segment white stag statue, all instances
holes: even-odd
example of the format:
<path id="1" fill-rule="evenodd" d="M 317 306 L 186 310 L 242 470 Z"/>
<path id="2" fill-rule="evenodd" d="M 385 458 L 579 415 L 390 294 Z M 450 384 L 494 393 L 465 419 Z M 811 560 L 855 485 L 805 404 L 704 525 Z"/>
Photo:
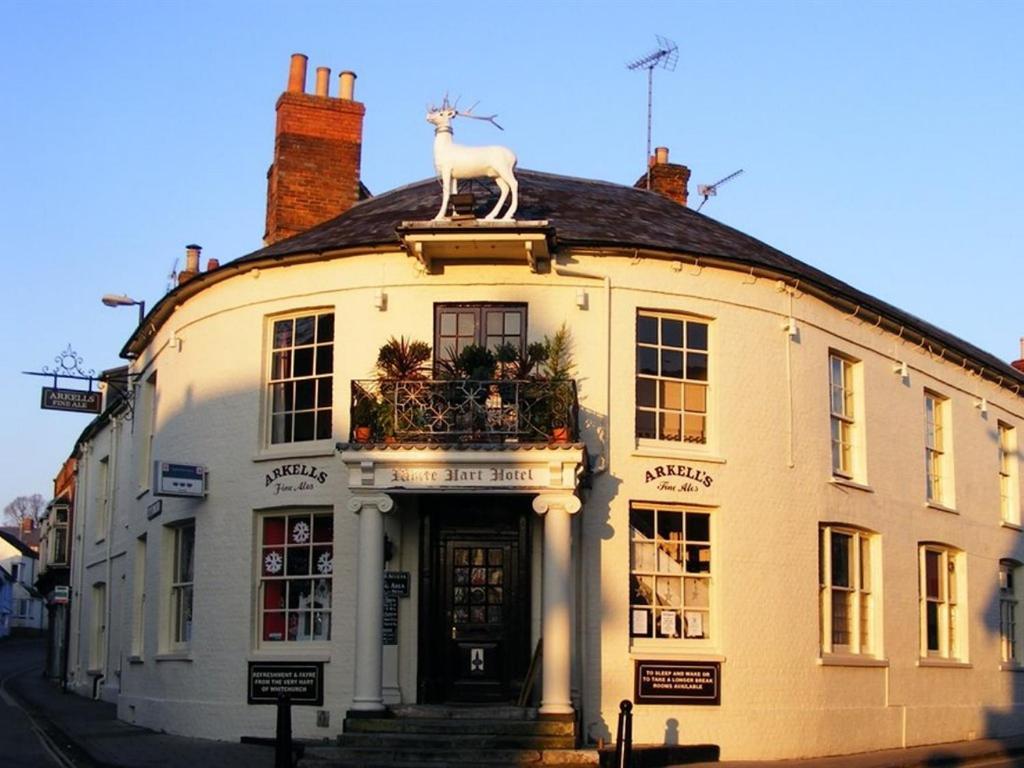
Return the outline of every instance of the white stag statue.
<path id="1" fill-rule="evenodd" d="M 517 159 L 514 153 L 506 147 L 497 145 L 476 147 L 456 144 L 453 140 L 452 121 L 458 116 L 485 120 L 502 129 L 495 121 L 496 115 L 480 116 L 472 114 L 472 110 L 462 111 L 449 104 L 446 96 L 440 108 L 431 106 L 425 120 L 435 126 L 435 137 L 433 150 L 434 164 L 442 186 L 442 198 L 441 205 L 435 220 L 444 218 L 451 194 L 457 194 L 458 180 L 485 177 L 493 179 L 499 188 L 500 196 L 494 208 L 485 216 L 485 220 L 494 220 L 511 192 L 511 201 L 501 220 L 512 220 L 518 206 L 518 184 L 514 174 Z"/>

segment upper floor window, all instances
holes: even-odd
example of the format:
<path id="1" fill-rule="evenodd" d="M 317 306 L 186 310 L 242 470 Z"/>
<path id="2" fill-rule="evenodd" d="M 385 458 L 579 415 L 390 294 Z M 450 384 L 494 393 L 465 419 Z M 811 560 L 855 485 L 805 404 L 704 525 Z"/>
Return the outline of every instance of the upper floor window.
<path id="1" fill-rule="evenodd" d="M 925 422 L 926 498 L 928 502 L 952 507 L 952 486 L 949 422 L 949 400 L 934 393 L 925 392 Z"/>
<path id="2" fill-rule="evenodd" d="M 326 312 L 274 319 L 272 325 L 272 348 L 268 381 L 269 393 L 269 431 L 271 444 L 277 444 L 329 439 L 332 434 L 333 368 L 334 342 L 334 313 Z"/>
<path id="3" fill-rule="evenodd" d="M 98 463 L 98 470 L 96 474 L 95 503 L 95 539 L 99 541 L 105 538 L 109 522 L 110 508 L 111 484 L 112 480 L 109 469 L 109 456 L 103 456 Z"/>
<path id="4" fill-rule="evenodd" d="M 636 437 L 705 445 L 708 438 L 707 412 L 709 368 L 708 322 L 666 313 L 639 311 L 637 319 L 636 348 Z"/>
<path id="5" fill-rule="evenodd" d="M 1019 634 L 1017 622 L 1017 612 L 1019 599 L 1017 586 L 1021 564 L 1015 561 L 1007 560 L 1001 560 L 999 566 L 999 591 L 1001 658 L 1004 663 L 1018 666 L 1021 662 L 1021 653 L 1019 643 Z"/>
<path id="6" fill-rule="evenodd" d="M 1017 455 L 1017 444 L 1016 429 L 1002 422 L 998 422 L 998 455 L 1001 519 L 1005 522 L 1017 525 L 1021 524 L 1018 473 L 1019 462 Z"/>
<path id="7" fill-rule="evenodd" d="M 876 654 L 874 641 L 877 610 L 873 587 L 873 557 L 872 553 L 877 537 L 860 529 L 822 525 L 819 543 L 820 627 L 822 653 Z"/>
<path id="8" fill-rule="evenodd" d="M 506 344 L 512 345 L 521 354 L 525 349 L 527 322 L 527 306 L 522 304 L 460 303 L 458 304 L 435 304 L 434 353 L 436 359 L 445 360 L 455 358 L 468 346 L 473 345 L 484 347 L 493 351 Z"/>
<path id="9" fill-rule="evenodd" d="M 960 599 L 961 587 L 962 553 L 947 546 L 935 544 L 920 545 L 919 579 L 921 656 L 954 659 L 963 659 L 965 648 L 964 628 L 961 621 L 962 608 Z"/>
<path id="10" fill-rule="evenodd" d="M 632 638 L 664 638 L 711 639 L 711 588 L 712 566 L 711 516 L 708 511 L 665 505 L 656 506 L 635 505 L 630 509 L 631 557 L 630 594 L 630 634 Z"/>
<path id="11" fill-rule="evenodd" d="M 260 545 L 258 551 L 260 566 L 259 593 L 260 638 L 264 642 L 330 640 L 333 578 L 333 515 L 329 513 L 312 514 L 304 513 L 265 515 L 260 520 Z"/>
<path id="12" fill-rule="evenodd" d="M 855 395 L 855 361 L 834 353 L 829 356 L 832 471 L 834 475 L 846 478 L 853 478 L 857 472 L 857 444 L 858 436 L 857 409 Z"/>
<path id="13" fill-rule="evenodd" d="M 59 505 L 53 508 L 50 526 L 50 548 L 49 555 L 51 564 L 68 564 L 68 530 L 69 510 L 67 506 Z"/>
<path id="14" fill-rule="evenodd" d="M 156 405 L 157 373 L 153 372 L 150 376 L 137 384 L 136 403 L 133 422 L 133 429 L 137 443 L 136 450 L 137 468 L 137 482 L 139 489 L 149 488 L 153 472 L 152 453 L 152 446 L 155 429 Z"/>

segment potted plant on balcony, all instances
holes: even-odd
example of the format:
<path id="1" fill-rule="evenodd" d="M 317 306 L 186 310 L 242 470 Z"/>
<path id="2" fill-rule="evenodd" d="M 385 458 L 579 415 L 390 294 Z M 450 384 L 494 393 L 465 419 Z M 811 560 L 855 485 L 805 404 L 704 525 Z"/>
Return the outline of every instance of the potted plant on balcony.
<path id="1" fill-rule="evenodd" d="M 431 360 L 432 351 L 430 345 L 425 342 L 407 339 L 403 336 L 396 338 L 392 336 L 380 347 L 376 363 L 376 374 L 379 390 L 379 402 L 375 403 L 376 422 L 386 442 L 393 442 L 400 426 L 404 427 L 421 410 L 419 405 L 420 393 L 418 386 L 409 384 L 427 379 L 427 363 Z"/>
<path id="2" fill-rule="evenodd" d="M 544 345 L 547 353 L 543 365 L 542 372 L 551 385 L 550 393 L 549 433 L 552 442 L 559 443 L 569 442 L 571 435 L 570 422 L 573 417 L 572 387 L 571 383 L 575 370 L 572 335 L 567 325 L 563 322 L 552 338 L 545 337 Z"/>
<path id="3" fill-rule="evenodd" d="M 352 411 L 353 430 L 355 442 L 366 443 L 370 442 L 374 426 L 378 420 L 378 405 L 371 394 L 360 387 L 355 399 Z"/>

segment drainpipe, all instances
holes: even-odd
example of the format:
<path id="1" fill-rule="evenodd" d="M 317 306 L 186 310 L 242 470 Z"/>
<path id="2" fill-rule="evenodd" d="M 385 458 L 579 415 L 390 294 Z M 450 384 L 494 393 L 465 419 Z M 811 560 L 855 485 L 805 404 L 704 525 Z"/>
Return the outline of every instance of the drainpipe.
<path id="1" fill-rule="evenodd" d="M 110 463 L 108 475 L 109 494 L 108 499 L 108 513 L 106 537 L 106 586 L 104 592 L 105 601 L 104 614 L 105 618 L 103 658 L 102 679 L 109 677 L 109 658 L 110 646 L 112 591 L 112 549 L 113 523 L 116 509 L 117 487 L 117 472 L 120 430 L 122 425 L 118 417 L 111 417 L 111 442 Z"/>
<path id="2" fill-rule="evenodd" d="M 609 471 L 610 463 L 611 433 L 610 429 L 611 425 L 611 326 L 612 322 L 611 301 L 611 286 L 610 277 L 583 271 L 554 266 L 555 274 L 566 277 L 599 280 L 603 282 L 605 298 L 606 313 L 605 324 L 605 357 L 606 361 L 605 380 L 605 403 L 606 411 L 603 462 L 599 461 L 593 472 L 594 476 Z"/>

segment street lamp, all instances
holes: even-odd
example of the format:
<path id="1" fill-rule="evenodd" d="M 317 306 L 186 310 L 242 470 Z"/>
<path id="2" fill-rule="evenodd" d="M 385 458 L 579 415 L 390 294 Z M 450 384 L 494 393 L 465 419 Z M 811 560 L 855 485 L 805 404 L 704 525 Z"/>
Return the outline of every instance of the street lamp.
<path id="1" fill-rule="evenodd" d="M 102 303 L 108 307 L 131 306 L 138 306 L 139 310 L 139 318 L 138 323 L 141 327 L 145 314 L 145 301 L 135 300 L 125 295 L 119 295 L 107 294 L 102 297 Z"/>

